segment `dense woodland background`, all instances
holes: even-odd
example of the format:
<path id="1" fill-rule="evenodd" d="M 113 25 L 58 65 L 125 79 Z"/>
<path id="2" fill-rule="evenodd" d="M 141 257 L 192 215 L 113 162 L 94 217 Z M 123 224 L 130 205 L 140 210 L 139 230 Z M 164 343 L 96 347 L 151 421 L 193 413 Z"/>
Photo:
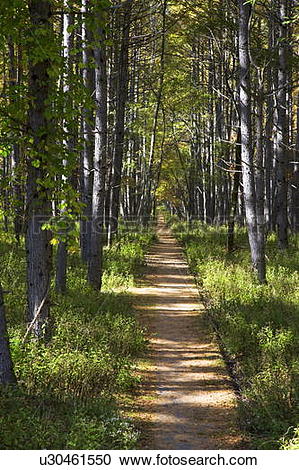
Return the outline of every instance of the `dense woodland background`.
<path id="1" fill-rule="evenodd" d="M 4 392 L 3 404 L 21 424 L 19 437 L 3 417 L 3 448 L 31 448 L 35 446 L 128 448 L 136 445 L 137 435 L 130 423 L 118 416 L 111 402 L 111 390 L 121 390 L 134 381 L 133 358 L 144 349 L 144 337 L 130 311 L 125 294 L 108 292 L 110 287 L 128 284 L 143 261 L 144 252 L 154 238 L 152 224 L 158 207 L 171 217 L 178 237 L 185 245 L 191 266 L 214 300 L 211 316 L 241 375 L 240 389 L 244 398 L 246 387 L 253 394 L 243 399 L 249 432 L 264 437 L 256 445 L 278 447 L 292 440 L 298 423 L 298 269 L 299 191 L 299 148 L 298 35 L 299 2 L 295 0 L 147 0 L 110 1 L 106 0 L 2 0 L 0 6 L 0 83 L 1 249 L 4 291 L 0 288 L 0 384 L 19 384 L 19 388 Z M 21 438 L 30 422 L 39 429 L 40 441 Z M 73 417 L 69 441 L 63 441 L 64 413 Z M 37 400 L 41 414 L 33 414 L 32 403 Z M 46 421 L 53 417 L 53 431 L 46 431 Z M 234 344 L 231 329 L 240 333 Z M 80 441 L 84 428 L 89 440 Z M 252 260 L 249 268 L 247 236 Z M 92 418 L 99 432 L 90 430 Z M 11 409 L 17 393 L 17 410 Z M 93 399 L 82 404 L 81 397 Z M 230 275 L 232 285 L 224 285 Z M 9 323 L 6 327 L 5 302 Z"/>

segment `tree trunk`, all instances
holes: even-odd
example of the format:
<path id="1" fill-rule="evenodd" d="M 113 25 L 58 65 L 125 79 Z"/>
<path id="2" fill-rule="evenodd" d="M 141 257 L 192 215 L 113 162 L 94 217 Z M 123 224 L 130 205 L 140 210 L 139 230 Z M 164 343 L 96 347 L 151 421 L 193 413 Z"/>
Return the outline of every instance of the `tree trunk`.
<path id="1" fill-rule="evenodd" d="M 95 67 L 95 81 L 96 91 L 95 95 L 96 103 L 95 132 L 94 163 L 93 172 L 92 215 L 91 233 L 90 252 L 88 266 L 88 279 L 92 287 L 99 290 L 101 288 L 102 278 L 103 235 L 104 225 L 105 185 L 105 181 L 107 154 L 107 79 L 105 37 L 103 29 L 99 29 L 94 39 L 99 43 L 94 49 Z M 98 18 L 101 23 L 102 18 Z"/>
<path id="2" fill-rule="evenodd" d="M 241 135 L 241 154 L 244 200 L 246 217 L 251 255 L 253 268 L 257 275 L 259 282 L 264 283 L 266 274 L 265 264 L 264 247 L 262 246 L 258 236 L 257 223 L 256 198 L 253 160 L 252 139 L 251 114 L 251 89 L 250 70 L 249 47 L 249 35 L 250 21 L 252 6 L 245 0 L 239 0 L 240 11 L 239 26 L 239 51 L 240 73 L 240 113 Z"/>
<path id="3" fill-rule="evenodd" d="M 28 292 L 28 319 L 31 323 L 42 304 L 39 316 L 34 327 L 34 333 L 39 338 L 44 336 L 46 324 L 49 317 L 49 301 L 48 301 L 52 255 L 49 231 L 43 229 L 44 222 L 48 220 L 51 210 L 49 191 L 46 186 L 47 173 L 47 164 L 50 159 L 48 147 L 50 134 L 51 121 L 46 112 L 49 106 L 49 99 L 51 84 L 51 79 L 48 72 L 51 66 L 51 59 L 43 54 L 37 57 L 33 52 L 29 51 L 29 106 L 28 117 L 29 131 L 32 136 L 32 156 L 28 160 L 27 201 L 28 218 L 26 238 Z M 49 40 L 53 39 L 53 32 L 51 22 L 51 2 L 47 0 L 30 0 L 29 6 L 32 37 L 38 36 L 42 26 L 45 37 Z M 41 180 L 45 186 L 40 185 Z"/>
<path id="4" fill-rule="evenodd" d="M 87 264 L 89 257 L 89 253 L 91 233 L 92 192 L 93 175 L 92 171 L 93 165 L 94 139 L 93 135 L 94 119 L 89 100 L 91 101 L 94 90 L 94 72 L 92 63 L 93 55 L 90 43 L 92 38 L 87 19 L 87 15 L 89 11 L 89 0 L 82 0 L 82 11 L 83 15 L 82 34 L 82 59 L 84 67 L 83 72 L 83 81 L 87 97 L 87 102 L 83 109 L 82 123 L 83 145 L 83 149 L 81 159 L 81 176 L 80 181 L 81 201 L 84 205 L 82 217 L 80 223 L 80 236 L 81 258 Z"/>
<path id="5" fill-rule="evenodd" d="M 132 0 L 129 0 L 124 4 L 122 13 L 123 17 L 122 37 L 119 61 L 119 65 L 117 85 L 117 93 L 115 135 L 115 143 L 112 170 L 111 187 L 110 216 L 108 232 L 108 243 L 112 244 L 112 238 L 117 234 L 118 228 L 118 223 L 120 199 L 120 193 L 124 147 L 125 108 L 126 106 L 128 91 L 128 64 L 129 42 L 130 23 L 131 19 Z"/>
<path id="6" fill-rule="evenodd" d="M 228 223 L 227 244 L 227 248 L 228 252 L 232 252 L 235 247 L 235 225 L 238 206 L 238 199 L 240 183 L 241 171 L 241 132 L 239 127 L 237 138 L 236 147 L 235 170 L 233 176 L 233 184 L 231 200 L 230 209 L 229 219 Z"/>
<path id="7" fill-rule="evenodd" d="M 68 13 L 63 13 L 63 53 L 65 68 L 65 72 L 63 78 L 63 89 L 66 105 L 65 114 L 67 114 L 70 102 L 70 85 L 72 73 L 72 63 L 71 54 L 73 46 L 73 35 L 69 29 L 73 22 L 72 14 Z M 56 281 L 55 285 L 57 292 L 62 294 L 66 292 L 67 270 L 67 233 L 63 232 L 64 240 L 60 240 L 57 252 L 56 261 Z M 73 150 L 73 138 L 68 135 L 70 130 L 68 125 L 67 118 L 65 118 L 63 124 L 65 135 L 63 145 L 68 153 Z M 67 179 L 66 176 L 62 174 L 62 181 L 66 183 Z M 67 160 L 63 160 L 63 167 L 67 168 Z M 68 1 L 64 0 L 64 5 L 66 9 L 68 6 Z M 64 210 L 62 210 L 60 215 L 63 216 Z"/>
<path id="8" fill-rule="evenodd" d="M 295 144 L 294 161 L 297 163 L 294 163 L 294 168 L 293 187 L 292 196 L 293 218 L 293 228 L 295 232 L 299 232 L 299 94 L 297 100 L 297 121 L 296 123 L 297 127 L 296 146 Z"/>
<path id="9" fill-rule="evenodd" d="M 288 167 L 288 137 L 287 114 L 287 36 L 287 27 L 285 23 L 287 16 L 287 0 L 279 0 L 278 18 L 279 22 L 278 62 L 277 101 L 277 135 L 276 139 L 277 151 L 277 183 L 276 206 L 276 219 L 278 239 L 278 244 L 281 249 L 286 249 L 288 246 L 288 229 L 287 206 L 287 197 L 288 187 L 286 175 Z"/>
<path id="10" fill-rule="evenodd" d="M 256 157 L 255 161 L 256 171 L 255 184 L 256 182 L 256 215 L 257 227 L 258 247 L 261 252 L 260 256 L 264 261 L 265 257 L 265 190 L 264 169 L 264 165 L 263 126 L 263 111 L 264 93 L 262 80 L 259 80 L 258 86 L 257 103 L 256 141 Z M 266 274 L 264 273 L 261 273 L 264 282 Z"/>
<path id="11" fill-rule="evenodd" d="M 20 182 L 21 175 L 20 170 L 21 150 L 19 142 L 14 142 L 12 149 L 11 157 L 12 175 L 12 189 L 15 215 L 14 218 L 14 227 L 16 239 L 18 243 L 23 230 L 23 221 L 24 203 L 22 195 L 22 185 Z M 10 94 L 10 101 L 14 106 L 18 106 L 18 96 L 16 86 L 21 84 L 21 76 L 20 49 L 19 47 L 16 54 L 14 43 L 10 41 L 8 45 L 9 51 L 9 72 Z"/>
<path id="12" fill-rule="evenodd" d="M 10 353 L 9 342 L 6 323 L 5 309 L 3 295 L 2 287 L 0 284 L 0 385 L 16 384 L 16 378 L 13 370 L 13 366 Z"/>

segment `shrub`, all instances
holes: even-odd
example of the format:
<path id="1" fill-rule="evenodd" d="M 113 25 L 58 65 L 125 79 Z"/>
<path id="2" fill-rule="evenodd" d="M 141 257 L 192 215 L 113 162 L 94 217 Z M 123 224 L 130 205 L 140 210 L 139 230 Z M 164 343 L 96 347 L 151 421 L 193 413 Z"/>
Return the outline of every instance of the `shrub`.
<path id="1" fill-rule="evenodd" d="M 183 243 L 189 264 L 208 300 L 207 311 L 215 327 L 227 352 L 235 362 L 237 368 L 240 373 L 243 398 L 240 402 L 240 411 L 248 431 L 253 434 L 256 445 L 262 448 L 276 448 L 280 446 L 282 436 L 290 427 L 294 427 L 298 423 L 299 375 L 298 361 L 299 343 L 299 323 L 298 292 L 299 276 L 298 271 L 299 259 L 297 247 L 297 238 L 293 238 L 289 251 L 284 253 L 276 249 L 276 237 L 272 234 L 268 243 L 268 285 L 257 285 L 252 273 L 246 233 L 243 228 L 237 230 L 236 246 L 237 250 L 233 253 L 226 253 L 226 227 L 212 227 L 196 222 L 187 229 L 185 224 L 175 222 L 173 229 L 179 241 Z"/>
<path id="2" fill-rule="evenodd" d="M 76 448 L 129 449 L 135 446 L 138 435 L 130 421 L 122 416 L 116 405 L 117 394 L 131 390 L 138 380 L 135 370 L 136 357 L 141 354 L 145 347 L 144 333 L 137 323 L 132 310 L 131 299 L 126 290 L 144 263 L 144 252 L 154 239 L 153 233 L 149 231 L 135 234 L 123 233 L 111 248 L 105 250 L 104 292 L 97 293 L 90 288 L 86 280 L 86 272 L 76 253 L 70 254 L 68 270 L 68 292 L 63 296 L 52 293 L 51 321 L 52 333 L 51 341 L 46 345 L 34 340 L 22 345 L 25 326 L 24 320 L 25 290 L 25 258 L 24 247 L 16 247 L 12 238 L 0 238 L 0 244 L 6 261 L 1 280 L 5 290 L 10 292 L 6 295 L 7 313 L 12 354 L 19 386 L 17 390 L 1 390 L 0 417 L 0 449 L 53 449 Z"/>

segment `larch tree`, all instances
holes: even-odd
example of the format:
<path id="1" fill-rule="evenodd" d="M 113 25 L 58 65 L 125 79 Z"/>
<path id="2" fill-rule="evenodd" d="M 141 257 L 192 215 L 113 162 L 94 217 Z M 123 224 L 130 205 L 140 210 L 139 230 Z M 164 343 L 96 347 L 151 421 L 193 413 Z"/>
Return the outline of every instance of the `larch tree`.
<path id="1" fill-rule="evenodd" d="M 116 108 L 115 127 L 114 134 L 115 138 L 114 145 L 114 151 L 112 165 L 111 188 L 110 211 L 109 216 L 108 239 L 109 244 L 111 244 L 113 237 L 117 234 L 120 202 L 121 186 L 123 164 L 124 148 L 125 122 L 126 105 L 128 97 L 128 88 L 129 44 L 131 20 L 131 16 L 133 4 L 133 0 L 128 0 L 120 7 L 121 23 L 121 43 L 118 58 L 118 65 L 116 84 Z"/>
<path id="2" fill-rule="evenodd" d="M 27 215 L 26 245 L 27 261 L 28 315 L 29 322 L 34 321 L 33 331 L 38 338 L 44 336 L 46 324 L 49 318 L 49 294 L 52 259 L 51 238 L 49 231 L 44 229 L 44 225 L 48 220 L 51 214 L 51 202 L 48 185 L 49 174 L 48 170 L 51 160 L 51 155 L 50 151 L 53 131 L 53 124 L 50 111 L 50 99 L 52 88 L 51 66 L 53 67 L 52 50 L 54 38 L 52 19 L 52 6 L 50 0 L 29 0 L 29 8 L 31 35 L 28 51 L 29 62 L 28 67 L 29 82 L 28 87 L 28 95 L 29 107 L 28 111 L 29 153 L 27 159 Z"/>
<path id="3" fill-rule="evenodd" d="M 96 12 L 95 18 L 94 35 L 95 86 L 95 100 L 96 104 L 95 119 L 95 126 L 93 174 L 92 209 L 90 247 L 88 262 L 88 278 L 91 285 L 96 289 L 100 289 L 102 280 L 103 250 L 104 236 L 103 238 L 104 222 L 105 182 L 107 158 L 107 66 L 105 38 L 106 16 L 104 12 Z"/>
<path id="4" fill-rule="evenodd" d="M 91 2 L 88 0 L 82 0 L 82 5 L 81 9 L 82 17 L 81 35 L 82 41 L 82 78 L 85 91 L 85 98 L 82 111 L 82 130 L 83 148 L 81 153 L 80 184 L 80 195 L 83 206 L 82 215 L 80 222 L 80 243 L 82 260 L 88 264 L 91 233 L 92 195 L 92 189 L 93 175 L 92 171 L 93 165 L 94 139 L 94 123 L 93 108 L 91 104 L 93 100 L 95 82 L 94 73 L 92 39 L 91 23 L 90 19 L 91 11 Z"/>
<path id="5" fill-rule="evenodd" d="M 263 237 L 259 237 L 257 223 L 257 206 L 252 141 L 252 131 L 251 116 L 252 112 L 251 101 L 251 86 L 249 46 L 250 22 L 252 11 L 252 5 L 247 0 L 239 0 L 239 10 L 240 14 L 239 21 L 239 53 L 240 75 L 240 117 L 241 139 L 241 157 L 244 199 L 248 232 L 253 268 L 256 272 L 259 280 L 262 284 L 266 279 L 265 257 L 264 248 Z"/>
<path id="6" fill-rule="evenodd" d="M 277 81 L 277 92 L 276 96 L 277 104 L 276 139 L 277 177 L 276 212 L 276 219 L 279 248 L 286 249 L 288 245 L 288 189 L 287 177 L 289 146 L 288 132 L 287 113 L 287 99 L 288 77 L 287 59 L 288 53 L 287 34 L 288 30 L 287 25 L 287 0 L 278 0 L 277 5 L 278 31 L 278 58 Z"/>
<path id="7" fill-rule="evenodd" d="M 62 78 L 63 85 L 62 86 L 66 103 L 64 115 L 68 115 L 68 109 L 73 106 L 71 92 L 71 84 L 73 73 L 73 62 L 72 53 L 74 36 L 72 31 L 73 21 L 73 17 L 72 13 L 68 12 L 68 0 L 64 0 L 64 5 L 65 11 L 63 14 L 63 41 L 62 46 L 63 50 L 62 55 L 64 63 L 63 68 L 64 72 Z M 65 238 L 59 241 L 56 259 L 56 290 L 60 293 L 65 293 L 67 280 L 67 256 L 68 254 L 67 231 L 63 231 L 61 235 Z M 62 146 L 68 155 L 74 149 L 74 141 L 68 121 L 66 117 L 64 117 L 63 124 L 64 140 L 63 138 Z M 64 171 L 61 177 L 62 184 L 67 183 L 66 171 L 68 166 L 67 156 L 63 160 L 63 167 Z M 66 208 L 62 207 L 61 212 L 61 216 L 63 217 Z M 66 202 L 62 200 L 61 205 L 66 207 Z"/>

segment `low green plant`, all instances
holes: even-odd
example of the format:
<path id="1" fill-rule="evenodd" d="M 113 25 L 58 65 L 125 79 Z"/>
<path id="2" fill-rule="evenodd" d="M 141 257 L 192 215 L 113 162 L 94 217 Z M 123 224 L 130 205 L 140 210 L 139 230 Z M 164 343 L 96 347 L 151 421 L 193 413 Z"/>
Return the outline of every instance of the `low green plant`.
<path id="1" fill-rule="evenodd" d="M 1 428 L 0 439 L 0 449 L 7 449 L 127 449 L 131 449 L 135 447 L 139 436 L 130 420 L 121 417 L 113 399 L 105 397 L 81 400 L 77 399 L 55 400 L 52 396 L 30 395 L 24 389 L 0 389 L 0 424 Z"/>
<path id="2" fill-rule="evenodd" d="M 48 345 L 32 340 L 22 344 L 25 328 L 25 317 L 24 306 L 26 302 L 25 281 L 26 266 L 24 248 L 15 244 L 13 237 L 0 237 L 0 248 L 3 257 L 2 284 L 6 293 L 6 303 L 11 351 L 19 386 L 15 389 L 1 389 L 0 418 L 0 449 L 7 449 L 130 449 L 137 445 L 138 434 L 129 419 L 123 416 L 117 406 L 117 395 L 131 391 L 139 380 L 135 368 L 136 358 L 143 352 L 146 344 L 144 333 L 136 321 L 132 310 L 131 297 L 127 291 L 128 285 L 132 284 L 144 262 L 145 251 L 155 238 L 151 230 L 132 234 L 122 231 L 111 248 L 105 250 L 104 288 L 100 294 L 90 288 L 86 280 L 86 268 L 80 261 L 77 253 L 70 253 L 68 271 L 68 290 L 64 296 L 52 292 L 51 321 L 52 337 Z"/>
<path id="3" fill-rule="evenodd" d="M 281 449 L 286 450 L 299 450 L 299 427 L 295 428 L 290 428 L 281 440 Z"/>
<path id="4" fill-rule="evenodd" d="M 236 250 L 232 253 L 226 252 L 226 227 L 211 227 L 198 222 L 193 223 L 191 227 L 177 221 L 171 226 L 179 241 L 183 244 L 190 267 L 200 283 L 203 294 L 207 300 L 207 311 L 224 347 L 234 362 L 238 372 L 243 398 L 240 402 L 240 411 L 247 430 L 252 434 L 254 445 L 260 448 L 278 448 L 281 444 L 281 438 L 289 428 L 295 429 L 299 419 L 299 363 L 298 359 L 299 347 L 299 276 L 298 272 L 299 258 L 297 247 L 299 238 L 293 237 L 288 252 L 282 252 L 276 248 L 276 236 L 270 235 L 267 246 L 268 269 L 267 273 L 268 285 L 258 285 L 250 268 L 250 258 L 245 228 L 238 228 L 236 235 Z"/>

